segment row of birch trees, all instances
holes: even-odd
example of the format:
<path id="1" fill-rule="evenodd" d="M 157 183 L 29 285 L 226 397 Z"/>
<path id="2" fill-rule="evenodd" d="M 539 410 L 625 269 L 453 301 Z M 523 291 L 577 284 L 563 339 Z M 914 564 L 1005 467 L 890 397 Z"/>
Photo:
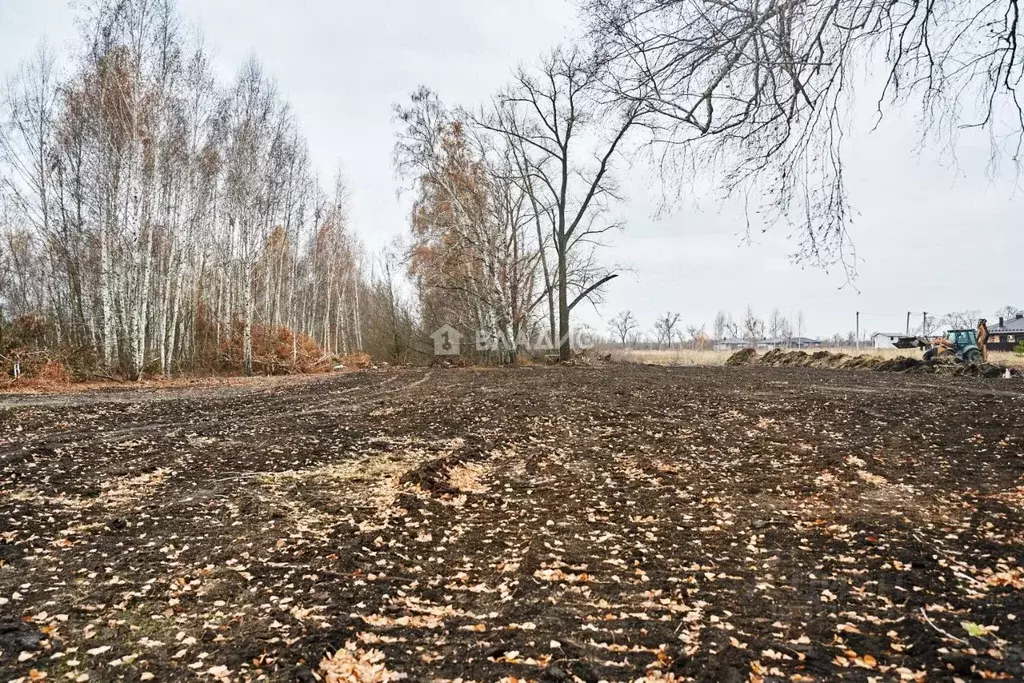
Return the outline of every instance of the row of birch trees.
<path id="1" fill-rule="evenodd" d="M 73 54 L 55 54 L 43 45 L 3 86 L 0 128 L 0 320 L 7 320 L 8 338 L 22 330 L 22 339 L 7 343 L 9 348 L 64 350 L 95 371 L 130 377 L 223 365 L 253 373 L 319 361 L 328 355 L 349 353 L 362 347 L 360 297 L 368 289 L 361 276 L 360 253 L 347 221 L 345 187 L 340 177 L 325 191 L 313 170 L 308 146 L 289 107 L 255 57 L 242 66 L 232 84 L 217 83 L 205 48 L 184 32 L 171 0 L 109 0 L 94 3 L 82 12 L 80 41 Z"/>

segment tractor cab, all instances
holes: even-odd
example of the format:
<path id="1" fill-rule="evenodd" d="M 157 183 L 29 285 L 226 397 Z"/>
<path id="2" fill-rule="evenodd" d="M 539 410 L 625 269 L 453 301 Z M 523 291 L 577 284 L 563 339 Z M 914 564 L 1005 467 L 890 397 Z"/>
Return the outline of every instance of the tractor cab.
<path id="1" fill-rule="evenodd" d="M 969 347 L 978 347 L 977 331 L 972 329 L 970 330 L 951 330 L 947 332 L 946 339 L 952 348 L 957 354 L 961 354 Z"/>

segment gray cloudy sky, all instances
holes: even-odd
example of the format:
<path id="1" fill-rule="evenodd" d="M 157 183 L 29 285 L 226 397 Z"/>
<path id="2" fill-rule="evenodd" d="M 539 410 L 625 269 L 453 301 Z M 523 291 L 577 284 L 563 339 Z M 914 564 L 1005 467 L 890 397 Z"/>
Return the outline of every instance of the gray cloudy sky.
<path id="1" fill-rule="evenodd" d="M 909 309 L 919 321 L 921 311 L 941 312 L 976 308 L 988 313 L 1008 303 L 1024 307 L 1022 285 L 1024 198 L 1012 179 L 987 179 L 988 145 L 983 136 L 961 140 L 956 169 L 931 152 L 918 157 L 913 151 L 918 138 L 913 119 L 892 116 L 870 133 L 872 93 L 863 90 L 848 147 L 848 180 L 858 216 L 852 229 L 860 262 L 855 287 L 846 286 L 843 273 L 798 268 L 787 257 L 794 249 L 783 228 L 759 237 L 753 245 L 741 244 L 742 206 L 709 198 L 655 219 L 659 193 L 643 166 L 620 169 L 628 201 L 619 211 L 629 226 L 611 237 L 603 260 L 631 269 L 607 289 L 605 305 L 582 312 L 581 319 L 603 329 L 605 320 L 624 308 L 632 309 L 646 329 L 664 310 L 680 311 L 684 324 L 710 323 L 717 309 L 732 311 L 738 318 L 748 304 L 764 316 L 775 306 L 785 313 L 805 312 L 805 334 L 824 335 L 853 329 L 855 311 L 861 310 L 863 331 L 902 330 Z M 393 133 L 390 108 L 422 83 L 436 90 L 447 103 L 469 105 L 480 103 L 505 82 L 511 69 L 575 32 L 574 5 L 566 0 L 387 0 L 372 2 L 345 0 L 179 0 L 184 20 L 203 34 L 224 80 L 230 79 L 248 55 L 257 54 L 292 105 L 326 181 L 340 162 L 351 186 L 354 227 L 368 247 L 377 249 L 406 228 L 407 205 L 398 198 L 390 161 Z M 0 0 L 0 73 L 9 74 L 43 37 L 59 48 L 74 38 L 73 11 L 65 0 Z"/>

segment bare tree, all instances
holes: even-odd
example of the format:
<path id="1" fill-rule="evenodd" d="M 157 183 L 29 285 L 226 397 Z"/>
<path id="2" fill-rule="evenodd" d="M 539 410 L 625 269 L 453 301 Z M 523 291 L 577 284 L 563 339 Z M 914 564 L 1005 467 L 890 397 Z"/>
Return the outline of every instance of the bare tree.
<path id="1" fill-rule="evenodd" d="M 716 342 L 724 339 L 727 329 L 727 314 L 723 311 L 718 311 L 713 322 L 713 337 Z"/>
<path id="2" fill-rule="evenodd" d="M 1009 305 L 1001 308 L 996 311 L 995 316 L 996 320 L 1001 317 L 1008 319 L 1014 318 L 1024 312 L 1024 309 Z"/>
<path id="3" fill-rule="evenodd" d="M 798 224 L 800 258 L 817 263 L 843 262 L 852 272 L 852 248 L 847 230 L 850 217 L 844 173 L 843 140 L 855 82 L 853 67 L 869 60 L 884 59 L 890 71 L 878 98 L 878 114 L 911 103 L 920 108 L 924 131 L 942 144 L 951 142 L 962 128 L 981 128 L 989 131 L 995 159 L 1004 152 L 1016 167 L 1020 162 L 1024 130 L 1024 105 L 1018 92 L 1024 72 L 1023 25 L 1017 0 L 963 0 L 959 2 L 920 2 L 916 0 L 864 0 L 856 3 L 833 0 L 747 0 L 704 2 L 685 0 L 587 0 L 585 10 L 597 50 L 614 65 L 607 83 L 613 97 L 627 104 L 647 103 L 658 115 L 650 122 L 652 151 L 669 186 L 694 170 L 720 169 L 726 189 L 763 192 L 769 221 L 786 218 Z"/>
<path id="4" fill-rule="evenodd" d="M 270 205 L 273 200 L 269 183 L 274 170 L 271 166 L 271 146 L 279 113 L 275 88 L 264 75 L 262 68 L 255 59 L 250 59 L 239 74 L 235 87 L 225 104 L 227 144 L 225 152 L 227 165 L 226 186 L 226 206 L 240 257 L 242 296 L 244 373 L 249 376 L 253 373 L 252 330 L 255 313 L 255 284 L 258 253 L 269 233 Z"/>
<path id="5" fill-rule="evenodd" d="M 22 64 L 18 72 L 7 81 L 3 97 L 5 125 L 0 126 L 0 158 L 11 172 L 4 184 L 20 214 L 33 224 L 38 231 L 48 239 L 51 235 L 54 135 L 57 122 L 59 98 L 54 56 L 45 43 L 40 45 L 33 57 Z"/>
<path id="6" fill-rule="evenodd" d="M 949 329 L 974 329 L 982 317 L 981 311 L 976 309 L 971 310 L 966 310 L 950 312 L 941 317 L 939 324 Z"/>
<path id="7" fill-rule="evenodd" d="M 692 325 L 686 326 L 686 332 L 689 342 L 695 350 L 702 350 L 707 347 L 709 341 L 704 324 L 700 325 L 700 326 Z"/>
<path id="8" fill-rule="evenodd" d="M 619 224 L 607 218 L 608 202 L 618 198 L 611 174 L 613 160 L 629 133 L 643 117 L 644 106 L 632 104 L 610 109 L 601 105 L 599 93 L 603 63 L 574 48 L 554 50 L 542 60 L 538 70 L 519 69 L 512 85 L 497 96 L 494 113 L 481 117 L 481 125 L 517 141 L 536 204 L 543 209 L 550 233 L 556 271 L 552 284 L 557 294 L 559 353 L 561 361 L 570 359 L 570 316 L 573 309 L 618 275 L 597 265 L 591 249 L 600 243 L 601 236 Z"/>
<path id="9" fill-rule="evenodd" d="M 638 329 L 639 325 L 637 320 L 630 310 L 625 310 L 616 315 L 613 319 L 609 321 L 609 329 L 618 337 L 619 341 L 623 348 L 627 348 L 627 342 L 634 331 Z"/>
<path id="10" fill-rule="evenodd" d="M 761 341 L 764 337 L 765 329 L 765 324 L 763 320 L 758 317 L 750 306 L 748 306 L 743 321 L 743 327 L 744 339 L 751 342 Z"/>
<path id="11" fill-rule="evenodd" d="M 788 345 L 792 345 L 795 336 L 791 322 L 788 318 L 783 317 L 781 321 L 780 327 L 776 338 L 784 343 Z"/>
<path id="12" fill-rule="evenodd" d="M 790 328 L 789 322 L 781 313 L 777 307 L 771 311 L 768 323 L 768 333 L 770 338 L 777 341 L 784 340 L 787 336 L 787 332 Z"/>
<path id="13" fill-rule="evenodd" d="M 405 362 L 414 346 L 415 326 L 411 303 L 401 294 L 399 279 L 404 258 L 393 245 L 381 253 L 377 261 L 370 288 L 371 294 L 367 303 L 369 309 L 368 318 L 368 347 L 375 357 L 389 358 L 394 362 Z"/>
<path id="14" fill-rule="evenodd" d="M 740 337 L 741 331 L 740 325 L 735 321 L 730 312 L 725 323 L 725 330 L 730 337 L 736 338 Z"/>
<path id="15" fill-rule="evenodd" d="M 680 320 L 680 313 L 667 312 L 663 317 L 657 319 L 654 326 L 655 332 L 658 340 L 659 346 L 666 346 L 671 347 L 675 338 L 676 328 Z"/>

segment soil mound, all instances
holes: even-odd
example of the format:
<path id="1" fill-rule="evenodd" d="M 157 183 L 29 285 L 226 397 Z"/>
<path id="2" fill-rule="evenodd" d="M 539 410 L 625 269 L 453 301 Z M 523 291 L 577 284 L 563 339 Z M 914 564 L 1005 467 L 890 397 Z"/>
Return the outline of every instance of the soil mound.
<path id="1" fill-rule="evenodd" d="M 759 357 L 754 349 L 745 349 L 734 354 L 726 362 L 726 366 L 739 366 L 756 365 L 770 367 L 804 367 L 834 369 L 848 369 L 903 373 L 929 373 L 953 376 L 965 376 L 993 378 L 1009 375 L 1013 377 L 1022 376 L 1019 370 L 991 363 L 968 364 L 947 358 L 927 360 L 910 357 L 887 358 L 877 355 L 851 355 L 821 351 L 810 353 L 798 350 L 792 351 L 773 349 Z"/>
<path id="2" fill-rule="evenodd" d="M 753 364 L 756 360 L 757 356 L 756 350 L 752 348 L 748 348 L 739 351 L 733 354 L 725 363 L 726 366 L 741 366 Z"/>

